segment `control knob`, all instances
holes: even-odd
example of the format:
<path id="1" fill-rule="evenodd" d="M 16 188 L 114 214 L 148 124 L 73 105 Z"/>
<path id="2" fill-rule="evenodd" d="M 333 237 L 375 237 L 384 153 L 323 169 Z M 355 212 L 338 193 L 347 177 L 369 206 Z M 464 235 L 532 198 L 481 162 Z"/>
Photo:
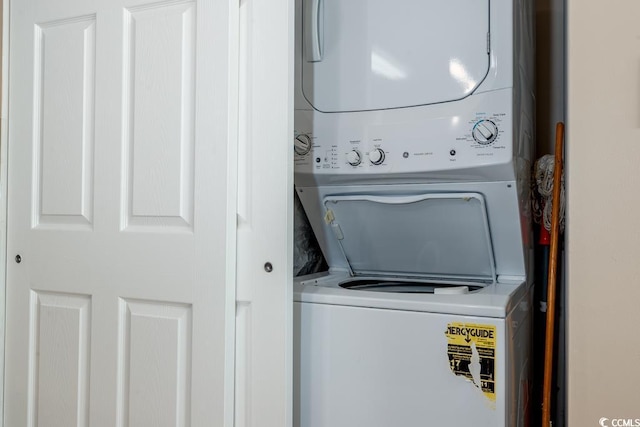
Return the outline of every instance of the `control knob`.
<path id="1" fill-rule="evenodd" d="M 357 150 L 353 150 L 348 153 L 347 154 L 347 159 L 346 157 L 347 163 L 348 163 L 353 166 L 358 166 L 361 162 L 361 155 L 359 151 Z"/>
<path id="2" fill-rule="evenodd" d="M 482 120 L 477 122 L 473 128 L 472 133 L 474 140 L 478 143 L 483 145 L 487 145 L 492 143 L 497 137 L 498 133 L 498 129 L 496 125 L 493 121 L 489 120 Z"/>
<path id="3" fill-rule="evenodd" d="M 308 135 L 304 134 L 300 134 L 295 137 L 294 142 L 294 149 L 295 153 L 302 156 L 308 154 L 310 151 L 312 146 L 311 139 Z"/>
<path id="4" fill-rule="evenodd" d="M 383 150 L 379 148 L 377 148 L 369 152 L 369 159 L 371 163 L 375 165 L 379 165 L 383 163 L 385 158 L 385 154 Z"/>

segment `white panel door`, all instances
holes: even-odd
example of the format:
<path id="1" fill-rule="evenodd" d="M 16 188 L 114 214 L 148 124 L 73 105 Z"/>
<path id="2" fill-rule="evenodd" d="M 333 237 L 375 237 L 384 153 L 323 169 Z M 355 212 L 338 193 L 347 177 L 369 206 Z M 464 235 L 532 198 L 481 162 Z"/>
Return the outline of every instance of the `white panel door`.
<path id="1" fill-rule="evenodd" d="M 240 80 L 238 174 L 237 294 L 236 331 L 236 410 L 235 427 L 288 427 L 292 426 L 293 342 L 293 226 L 293 146 L 293 88 L 294 0 L 275 0 L 263 1 L 241 0 L 239 18 Z"/>
<path id="2" fill-rule="evenodd" d="M 10 24 L 7 314 L 5 426 L 103 426 L 136 427 L 232 425 L 233 411 L 233 357 L 235 262 L 235 167 L 228 159 L 234 159 L 237 95 L 229 90 L 237 76 L 236 48 L 230 49 L 237 14 L 226 0 L 22 0 L 10 2 Z"/>

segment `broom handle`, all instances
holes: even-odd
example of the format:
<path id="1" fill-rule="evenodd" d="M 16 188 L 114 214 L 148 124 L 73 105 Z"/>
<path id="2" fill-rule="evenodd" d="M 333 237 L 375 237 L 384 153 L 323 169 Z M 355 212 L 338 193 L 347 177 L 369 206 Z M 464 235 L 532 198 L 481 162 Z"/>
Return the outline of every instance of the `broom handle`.
<path id="1" fill-rule="evenodd" d="M 560 199 L 561 191 L 562 159 L 564 136 L 564 124 L 560 121 L 556 126 L 556 134 L 553 183 L 552 215 L 550 232 L 551 236 L 548 271 L 546 336 L 545 341 L 544 370 L 543 392 L 542 401 L 542 427 L 550 427 L 550 406 L 553 366 L 555 321 L 557 271 L 559 238 L 560 224 Z"/>

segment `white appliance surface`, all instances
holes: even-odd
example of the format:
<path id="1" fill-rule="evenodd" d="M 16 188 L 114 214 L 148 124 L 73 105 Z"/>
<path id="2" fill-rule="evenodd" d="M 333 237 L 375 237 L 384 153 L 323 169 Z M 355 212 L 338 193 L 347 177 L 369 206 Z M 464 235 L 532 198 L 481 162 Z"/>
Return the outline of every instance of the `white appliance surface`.
<path id="1" fill-rule="evenodd" d="M 295 278 L 294 300 L 298 302 L 387 309 L 418 312 L 424 312 L 505 319 L 515 307 L 516 303 L 526 296 L 528 286 L 522 286 L 523 280 L 505 280 L 499 283 L 488 284 L 451 280 L 427 281 L 444 289 L 453 288 L 468 287 L 472 289 L 467 293 L 448 293 L 444 292 L 428 293 L 394 292 L 367 290 L 354 290 L 347 288 L 348 282 L 355 280 L 390 281 L 389 277 L 361 276 L 355 278 L 345 271 L 336 271 Z"/>
<path id="2" fill-rule="evenodd" d="M 462 99 L 476 90 L 487 74 L 490 66 L 489 33 L 489 0 L 450 0 L 445 2 L 434 0 L 402 0 L 391 2 L 387 0 L 303 0 L 303 42 L 304 56 L 302 86 L 305 97 L 315 109 L 325 112 L 376 110 L 436 103 Z"/>
<path id="3" fill-rule="evenodd" d="M 322 114 L 310 109 L 296 109 L 295 117 L 296 144 L 303 146 L 296 148 L 294 157 L 297 185 L 363 183 L 375 180 L 414 182 L 429 180 L 446 181 L 515 180 L 515 173 L 512 161 L 519 149 L 514 143 L 512 103 L 513 97 L 510 88 L 487 93 L 477 94 L 457 102 L 403 109 L 333 114 Z M 488 139 L 478 131 L 478 126 L 495 126 L 494 134 Z M 380 152 L 384 155 L 381 162 L 372 163 L 372 156 Z"/>
<path id="4" fill-rule="evenodd" d="M 528 361 L 530 296 L 524 283 L 493 284 L 467 294 L 449 295 L 412 294 L 348 290 L 340 287 L 340 283 L 351 278 L 348 274 L 339 272 L 324 276 L 297 280 L 295 284 L 294 323 L 295 395 L 294 426 L 315 427 L 387 426 L 420 427 L 432 425 L 494 427 L 520 426 L 527 408 L 527 401 L 522 399 L 521 392 L 528 387 Z M 468 343 L 463 337 L 448 335 L 451 329 L 470 330 Z M 481 340 L 482 332 L 493 335 L 493 341 Z"/>

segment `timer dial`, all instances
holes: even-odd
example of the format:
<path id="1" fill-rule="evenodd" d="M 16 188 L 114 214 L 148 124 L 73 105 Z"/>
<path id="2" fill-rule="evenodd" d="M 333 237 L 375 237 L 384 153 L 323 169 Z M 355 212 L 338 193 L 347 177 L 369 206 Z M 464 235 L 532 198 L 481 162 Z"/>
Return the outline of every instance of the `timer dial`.
<path id="1" fill-rule="evenodd" d="M 311 139 L 308 135 L 304 134 L 299 134 L 294 140 L 294 149 L 295 153 L 302 156 L 308 154 L 310 151 L 312 146 Z"/>
<path id="2" fill-rule="evenodd" d="M 489 120 L 482 120 L 477 122 L 473 128 L 472 133 L 474 140 L 478 143 L 483 145 L 487 145 L 492 143 L 497 137 L 498 133 L 498 129 L 496 125 L 493 121 Z"/>

